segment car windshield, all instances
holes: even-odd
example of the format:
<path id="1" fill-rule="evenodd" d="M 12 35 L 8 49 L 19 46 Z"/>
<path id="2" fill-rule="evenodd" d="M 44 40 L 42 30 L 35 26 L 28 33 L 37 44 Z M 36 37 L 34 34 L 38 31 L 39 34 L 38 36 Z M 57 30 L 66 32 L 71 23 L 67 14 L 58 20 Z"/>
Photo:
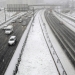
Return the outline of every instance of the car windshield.
<path id="1" fill-rule="evenodd" d="M 14 39 L 15 38 L 11 38 L 10 41 L 13 41 Z"/>

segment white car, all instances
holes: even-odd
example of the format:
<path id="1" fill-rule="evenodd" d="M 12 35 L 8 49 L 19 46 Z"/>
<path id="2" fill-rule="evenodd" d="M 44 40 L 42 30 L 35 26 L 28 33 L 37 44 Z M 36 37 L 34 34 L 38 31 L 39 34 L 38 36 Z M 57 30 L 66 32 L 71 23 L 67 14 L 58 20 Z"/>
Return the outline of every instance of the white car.
<path id="1" fill-rule="evenodd" d="M 7 35 L 12 33 L 13 31 L 13 26 L 12 25 L 8 25 L 5 29 L 5 34 L 7 34 Z"/>
<path id="2" fill-rule="evenodd" d="M 16 42 L 16 36 L 12 36 L 9 38 L 8 45 L 14 45 Z"/>

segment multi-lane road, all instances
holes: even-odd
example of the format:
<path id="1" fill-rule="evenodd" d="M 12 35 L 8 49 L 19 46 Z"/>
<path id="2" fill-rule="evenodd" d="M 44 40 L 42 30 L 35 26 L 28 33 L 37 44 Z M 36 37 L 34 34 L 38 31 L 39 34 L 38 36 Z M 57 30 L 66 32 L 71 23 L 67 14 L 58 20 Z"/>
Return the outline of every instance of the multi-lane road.
<path id="1" fill-rule="evenodd" d="M 25 20 L 27 24 L 26 25 L 26 26 L 23 26 L 21 21 L 21 23 L 18 22 L 19 18 L 18 20 L 17 18 L 15 23 L 9 23 L 13 25 L 13 31 L 10 35 L 6 35 L 4 30 L 0 29 L 0 75 L 4 75 L 4 74 L 6 70 L 13 55 L 16 49 L 22 35 L 26 28 L 31 18 L 32 17 L 28 17 L 29 15 L 29 13 L 27 17 L 26 14 L 24 17 L 24 15 L 20 18 L 22 18 L 24 22 Z M 48 11 L 45 12 L 45 17 L 49 25 L 49 26 L 52 30 L 59 43 L 64 51 L 71 61 L 74 66 L 75 66 L 75 33 L 67 27 L 56 18 L 52 13 L 48 13 Z M 14 35 L 17 37 L 17 41 L 15 45 L 11 46 L 8 45 L 8 41 L 10 37 L 11 36 Z"/>
<path id="2" fill-rule="evenodd" d="M 62 23 L 51 13 L 48 13 L 46 10 L 45 15 L 45 17 L 49 25 L 49 26 L 52 30 L 55 36 L 59 42 L 59 43 L 63 49 L 66 55 L 67 55 L 74 66 L 75 68 L 75 33 Z"/>
<path id="3" fill-rule="evenodd" d="M 13 25 L 13 31 L 10 35 L 6 35 L 5 32 L 5 30 L 0 29 L 0 75 L 4 75 L 5 71 L 6 71 L 7 67 L 8 66 L 11 59 L 14 53 L 19 42 L 21 37 L 27 26 L 31 18 L 27 16 L 24 17 L 24 14 L 21 18 L 24 20 L 22 21 L 26 21 L 26 26 L 23 26 L 21 21 L 21 23 L 18 22 L 18 18 L 15 23 L 11 23 L 9 24 Z M 15 45 L 11 46 L 8 45 L 8 41 L 10 37 L 11 36 L 14 35 L 17 37 L 17 41 Z"/>

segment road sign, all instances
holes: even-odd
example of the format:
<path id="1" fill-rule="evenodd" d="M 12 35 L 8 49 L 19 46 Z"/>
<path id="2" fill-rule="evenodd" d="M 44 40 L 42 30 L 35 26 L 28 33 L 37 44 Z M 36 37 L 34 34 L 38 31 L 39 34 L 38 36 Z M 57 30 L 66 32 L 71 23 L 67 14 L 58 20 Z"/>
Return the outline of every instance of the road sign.
<path id="1" fill-rule="evenodd" d="M 7 4 L 7 11 L 22 11 L 20 12 L 24 11 L 28 11 L 29 10 L 29 6 L 26 4 Z"/>

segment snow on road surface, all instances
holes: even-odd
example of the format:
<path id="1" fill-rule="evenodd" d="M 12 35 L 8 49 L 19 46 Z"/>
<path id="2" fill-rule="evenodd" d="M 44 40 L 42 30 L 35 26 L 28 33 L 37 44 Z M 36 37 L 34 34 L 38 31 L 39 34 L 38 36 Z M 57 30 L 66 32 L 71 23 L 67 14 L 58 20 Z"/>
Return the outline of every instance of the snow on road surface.
<path id="1" fill-rule="evenodd" d="M 40 25 L 39 20 L 39 13 L 38 13 L 35 18 L 34 22 L 31 28 L 27 41 L 26 45 L 24 49 L 23 55 L 22 55 L 20 64 L 18 68 L 18 71 L 16 75 L 58 75 L 58 73 L 52 58 L 49 51 L 44 38 L 43 35 Z"/>

